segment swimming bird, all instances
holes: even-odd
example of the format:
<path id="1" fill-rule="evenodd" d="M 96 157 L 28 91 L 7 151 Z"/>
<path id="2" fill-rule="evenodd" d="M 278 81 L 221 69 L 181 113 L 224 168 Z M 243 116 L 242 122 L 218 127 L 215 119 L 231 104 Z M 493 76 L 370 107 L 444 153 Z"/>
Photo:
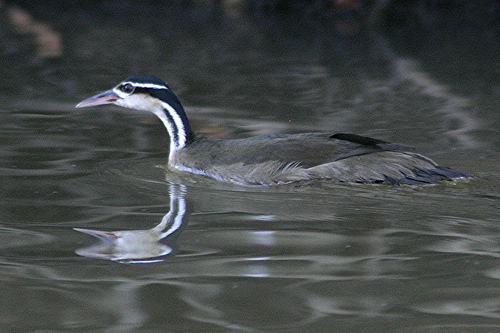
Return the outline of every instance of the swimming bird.
<path id="1" fill-rule="evenodd" d="M 349 133 L 309 133 L 264 135 L 247 138 L 233 139 L 222 139 L 206 137 L 193 132 L 184 109 L 177 97 L 165 82 L 151 75 L 140 75 L 130 77 L 111 89 L 86 99 L 78 104 L 77 108 L 109 104 L 113 104 L 128 108 L 152 112 L 160 119 L 166 128 L 170 137 L 170 148 L 168 160 L 169 169 L 203 175 L 221 181 L 244 185 L 275 185 L 314 179 L 327 179 L 350 183 L 380 183 L 418 185 L 435 184 L 441 181 L 469 178 L 467 174 L 450 168 L 439 166 L 431 159 L 412 151 L 411 147 Z"/>

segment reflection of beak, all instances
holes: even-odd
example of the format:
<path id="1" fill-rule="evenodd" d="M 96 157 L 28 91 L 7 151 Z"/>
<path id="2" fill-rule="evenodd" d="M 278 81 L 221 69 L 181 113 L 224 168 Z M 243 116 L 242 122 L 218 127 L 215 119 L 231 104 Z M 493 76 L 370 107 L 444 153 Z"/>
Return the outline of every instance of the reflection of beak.
<path id="1" fill-rule="evenodd" d="M 94 236 L 102 240 L 103 241 L 111 241 L 119 237 L 116 236 L 112 234 L 114 233 L 110 232 L 107 232 L 103 231 L 86 229 L 80 228 L 74 228 L 74 230 L 90 235 Z"/>
<path id="2" fill-rule="evenodd" d="M 78 108 L 85 107 L 90 107 L 100 105 L 109 104 L 113 103 L 120 98 L 113 90 L 109 90 L 104 92 L 86 99 L 75 106 Z"/>

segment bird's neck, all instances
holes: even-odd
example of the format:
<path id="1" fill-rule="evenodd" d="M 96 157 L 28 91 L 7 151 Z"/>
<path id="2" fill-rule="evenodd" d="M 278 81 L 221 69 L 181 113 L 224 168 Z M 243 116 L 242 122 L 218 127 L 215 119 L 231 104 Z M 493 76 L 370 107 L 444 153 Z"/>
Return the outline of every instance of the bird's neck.
<path id="1" fill-rule="evenodd" d="M 193 139 L 194 135 L 186 115 L 181 105 L 176 105 L 175 108 L 171 105 L 162 101 L 159 106 L 153 111 L 158 118 L 162 121 L 168 132 L 170 137 L 170 158 L 174 155 L 176 151 L 180 150 L 190 143 Z"/>

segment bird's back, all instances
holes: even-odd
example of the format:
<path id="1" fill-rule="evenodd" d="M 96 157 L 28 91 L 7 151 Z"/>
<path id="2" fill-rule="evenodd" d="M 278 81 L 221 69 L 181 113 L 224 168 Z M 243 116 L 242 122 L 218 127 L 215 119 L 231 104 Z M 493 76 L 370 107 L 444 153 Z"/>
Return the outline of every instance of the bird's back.
<path id="1" fill-rule="evenodd" d="M 461 177 L 461 173 L 440 171 L 436 174 L 433 170 L 443 169 L 430 159 L 418 154 L 404 151 L 411 148 L 406 146 L 350 134 L 306 133 L 302 134 L 257 136 L 251 138 L 227 140 L 200 137 L 192 144 L 179 151 L 171 162 L 172 166 L 178 169 L 206 175 L 219 180 L 250 185 L 267 185 L 319 178 L 333 179 L 344 182 L 371 183 L 381 182 L 415 184 L 429 184 L 441 180 Z"/>

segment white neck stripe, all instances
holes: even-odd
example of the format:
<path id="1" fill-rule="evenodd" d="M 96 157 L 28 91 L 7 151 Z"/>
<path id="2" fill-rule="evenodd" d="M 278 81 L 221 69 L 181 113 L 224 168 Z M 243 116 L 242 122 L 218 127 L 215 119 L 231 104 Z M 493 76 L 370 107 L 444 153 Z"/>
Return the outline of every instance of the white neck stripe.
<path id="1" fill-rule="evenodd" d="M 167 103 L 160 101 L 163 107 L 169 114 L 172 118 L 174 122 L 174 128 L 170 128 L 173 131 L 177 130 L 177 133 L 170 133 L 170 135 L 172 142 L 171 146 L 171 150 L 176 150 L 184 147 L 186 143 L 187 138 L 186 137 L 186 133 L 184 125 L 182 120 L 173 107 Z M 164 119 L 162 116 L 158 115 L 163 122 L 168 121 L 168 119 Z M 174 141 L 177 136 L 178 142 Z"/>

